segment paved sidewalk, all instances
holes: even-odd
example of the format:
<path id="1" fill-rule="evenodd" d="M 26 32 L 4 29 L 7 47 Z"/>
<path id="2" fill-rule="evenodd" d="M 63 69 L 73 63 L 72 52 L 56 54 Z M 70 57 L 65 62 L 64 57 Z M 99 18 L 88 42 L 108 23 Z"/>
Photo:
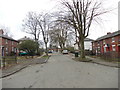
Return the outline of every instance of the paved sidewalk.
<path id="1" fill-rule="evenodd" d="M 106 66 L 115 67 L 120 68 L 120 65 L 118 63 L 112 62 L 108 62 L 98 58 L 93 58 L 89 56 L 86 56 L 86 58 L 90 59 L 88 60 L 93 60 L 89 63 L 94 63 Z M 75 55 L 74 54 L 68 54 L 73 57 L 71 58 L 75 58 Z"/>
<path id="2" fill-rule="evenodd" d="M 106 66 L 115 67 L 120 68 L 119 64 L 115 62 L 111 62 L 105 61 L 101 59 L 97 58 L 93 58 L 89 56 L 87 56 L 85 57 L 93 61 L 90 62 L 94 63 L 99 64 Z"/>
<path id="3" fill-rule="evenodd" d="M 29 66 L 29 65 L 36 64 L 41 64 L 46 62 L 46 59 L 45 58 L 41 58 L 43 55 L 39 57 L 34 59 L 30 59 L 25 61 L 25 60 L 20 61 L 19 63 L 8 68 L 2 70 L 2 76 L 0 78 L 3 78 L 11 75 Z M 23 61 L 24 61 L 24 62 L 23 63 Z"/>

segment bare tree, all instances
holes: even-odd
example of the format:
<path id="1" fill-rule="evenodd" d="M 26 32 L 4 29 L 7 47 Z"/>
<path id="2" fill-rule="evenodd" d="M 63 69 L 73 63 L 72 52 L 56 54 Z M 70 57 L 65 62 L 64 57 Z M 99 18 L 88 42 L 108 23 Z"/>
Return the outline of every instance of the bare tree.
<path id="1" fill-rule="evenodd" d="M 67 40 L 66 41 L 66 45 L 69 46 L 73 46 L 75 42 L 75 33 L 74 32 L 70 30 L 68 33 Z"/>
<path id="2" fill-rule="evenodd" d="M 50 29 L 50 33 L 48 34 L 50 34 L 50 38 L 53 43 L 58 43 L 61 49 L 64 49 L 66 45 L 66 43 L 68 36 L 69 32 L 68 32 L 70 28 L 71 27 L 67 24 L 64 23 L 66 22 L 58 22 L 58 19 L 57 22 L 54 23 L 54 28 L 53 26 L 51 31 Z"/>
<path id="3" fill-rule="evenodd" d="M 46 50 L 46 54 L 48 57 L 48 47 L 47 47 L 49 39 L 48 36 L 49 31 L 50 27 L 50 22 L 51 24 L 50 19 L 50 15 L 46 13 L 47 14 L 39 14 L 37 18 L 37 21 L 40 29 L 42 33 L 43 39 L 45 46 Z"/>
<path id="4" fill-rule="evenodd" d="M 43 39 L 45 46 L 46 50 L 46 54 L 48 57 L 48 50 L 47 45 L 49 40 L 48 39 L 48 34 L 50 23 L 50 15 L 41 13 L 42 14 L 38 14 L 34 12 L 29 12 L 27 17 L 24 21 L 24 24 L 23 24 L 25 32 L 30 34 L 34 36 L 34 40 L 38 42 L 39 44 L 38 40 L 39 40 L 40 33 L 42 33 Z"/>
<path id="5" fill-rule="evenodd" d="M 68 9 L 68 13 L 69 13 L 67 16 L 63 17 L 63 21 L 67 22 L 69 24 L 74 28 L 76 35 L 76 42 L 77 42 L 81 52 L 80 54 L 81 54 L 80 56 L 82 59 L 85 58 L 84 44 L 84 40 L 89 34 L 90 28 L 93 21 L 93 20 L 97 20 L 95 19 L 99 17 L 97 16 L 99 16 L 109 11 L 106 11 L 101 8 L 101 2 L 96 1 L 92 0 L 72 0 L 71 2 L 69 1 L 64 0 L 66 1 L 62 1 L 62 4 Z"/>
<path id="6" fill-rule="evenodd" d="M 40 30 L 38 26 L 37 18 L 37 14 L 34 12 L 29 12 L 27 16 L 23 22 L 24 22 L 23 27 L 24 31 L 29 34 L 33 35 L 35 41 L 38 41 L 39 39 L 40 34 Z"/>
<path id="7" fill-rule="evenodd" d="M 58 43 L 59 45 L 57 34 L 58 36 L 58 30 L 52 29 L 54 30 L 50 30 L 49 33 L 50 45 L 51 49 L 53 47 L 58 47 Z"/>

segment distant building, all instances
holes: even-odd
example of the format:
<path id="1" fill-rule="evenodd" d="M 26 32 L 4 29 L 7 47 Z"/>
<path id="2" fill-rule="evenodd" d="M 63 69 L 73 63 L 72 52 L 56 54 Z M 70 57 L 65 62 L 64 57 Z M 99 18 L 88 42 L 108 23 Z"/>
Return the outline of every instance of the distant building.
<path id="1" fill-rule="evenodd" d="M 85 50 L 92 50 L 92 43 L 94 40 L 87 38 L 85 38 L 84 41 L 84 46 Z M 77 50 L 78 50 L 78 44 L 76 42 L 74 45 L 74 49 Z"/>
<path id="2" fill-rule="evenodd" d="M 34 40 L 29 38 L 29 37 L 26 36 L 18 40 L 19 42 L 20 45 L 23 41 L 30 40 Z M 22 53 L 27 53 L 25 51 L 21 50 L 19 50 L 19 54 Z"/>
<path id="3" fill-rule="evenodd" d="M 107 53 L 112 53 L 110 55 L 114 56 L 115 57 L 119 57 L 120 55 L 119 56 L 120 52 L 120 30 L 112 33 L 108 32 L 110 33 L 107 33 L 107 35 L 105 35 L 99 38 L 92 42 L 92 47 L 93 53 L 95 53 L 97 55 Z"/>
<path id="4" fill-rule="evenodd" d="M 20 44 L 22 41 L 29 40 L 33 40 L 31 39 L 30 38 L 25 36 L 25 37 L 22 38 L 18 40 Z"/>
<path id="5" fill-rule="evenodd" d="M 0 31 L 0 56 L 8 56 L 12 54 L 10 53 L 13 53 L 17 54 L 18 53 L 17 44 L 18 46 L 18 41 L 6 35 L 4 35 L 4 32 L 1 28 Z"/>

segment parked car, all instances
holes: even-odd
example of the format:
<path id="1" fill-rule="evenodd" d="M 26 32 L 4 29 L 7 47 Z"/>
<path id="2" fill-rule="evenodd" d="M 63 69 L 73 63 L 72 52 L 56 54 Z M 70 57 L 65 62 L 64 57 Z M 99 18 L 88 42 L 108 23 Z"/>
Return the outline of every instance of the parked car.
<path id="1" fill-rule="evenodd" d="M 20 51 L 19 56 L 24 56 L 30 54 L 26 52 L 21 52 Z"/>
<path id="2" fill-rule="evenodd" d="M 62 53 L 64 54 L 68 54 L 68 50 L 63 50 Z"/>
<path id="3" fill-rule="evenodd" d="M 48 53 L 53 53 L 53 51 L 51 50 L 49 50 Z"/>

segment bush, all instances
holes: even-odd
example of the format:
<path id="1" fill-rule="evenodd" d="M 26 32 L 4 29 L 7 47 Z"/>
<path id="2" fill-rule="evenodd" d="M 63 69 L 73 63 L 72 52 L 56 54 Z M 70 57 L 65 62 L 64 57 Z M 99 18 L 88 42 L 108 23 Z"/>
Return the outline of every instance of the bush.
<path id="1" fill-rule="evenodd" d="M 44 50 L 43 49 L 39 49 L 37 53 L 35 54 L 39 56 L 43 54 Z"/>
<path id="2" fill-rule="evenodd" d="M 15 56 L 17 54 L 15 52 L 11 51 L 10 56 Z"/>
<path id="3" fill-rule="evenodd" d="M 70 53 L 75 53 L 74 47 L 70 47 L 70 46 L 66 48 L 69 52 L 70 50 Z"/>
<path id="4" fill-rule="evenodd" d="M 39 47 L 39 45 L 36 41 L 30 40 L 27 40 L 23 41 L 23 42 L 19 44 L 19 50 L 25 51 L 26 52 L 30 54 L 27 54 L 31 56 L 35 55 L 36 52 Z"/>
<path id="5" fill-rule="evenodd" d="M 94 53 L 90 50 L 85 50 L 85 55 L 94 55 Z"/>

